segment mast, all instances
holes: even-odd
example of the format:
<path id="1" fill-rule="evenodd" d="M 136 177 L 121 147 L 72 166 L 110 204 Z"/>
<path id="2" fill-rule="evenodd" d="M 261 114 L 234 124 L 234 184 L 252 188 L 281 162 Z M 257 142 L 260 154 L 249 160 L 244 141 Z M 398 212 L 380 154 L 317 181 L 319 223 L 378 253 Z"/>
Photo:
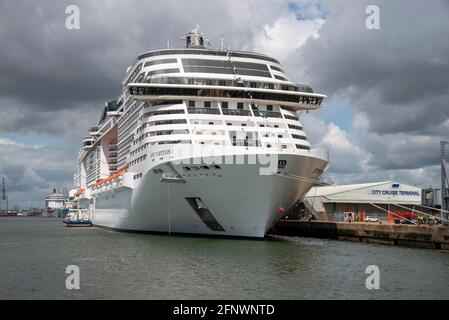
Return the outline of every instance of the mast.
<path id="1" fill-rule="evenodd" d="M 202 33 L 199 32 L 199 25 L 197 25 L 193 30 L 187 33 L 184 39 L 185 39 L 186 44 L 186 48 L 205 48 L 205 41 Z"/>

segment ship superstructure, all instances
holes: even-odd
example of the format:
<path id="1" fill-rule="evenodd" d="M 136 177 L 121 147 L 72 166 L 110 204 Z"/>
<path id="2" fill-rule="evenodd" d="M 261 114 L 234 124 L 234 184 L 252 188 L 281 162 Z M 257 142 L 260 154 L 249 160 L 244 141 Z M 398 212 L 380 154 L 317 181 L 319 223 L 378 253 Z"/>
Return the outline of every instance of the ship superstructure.
<path id="1" fill-rule="evenodd" d="M 75 175 L 78 201 L 91 211 L 92 222 L 97 225 L 119 229 L 158 232 L 260 237 L 310 189 L 327 167 L 328 159 L 326 151 L 311 149 L 297 112 L 318 109 L 326 96 L 314 92 L 309 86 L 300 85 L 290 81 L 278 61 L 263 54 L 205 48 L 204 36 L 196 29 L 185 36 L 186 47 L 181 49 L 168 49 L 152 51 L 140 55 L 128 69 L 123 82 L 123 91 L 117 100 L 106 103 L 98 125 L 90 130 L 79 156 L 79 167 Z"/>

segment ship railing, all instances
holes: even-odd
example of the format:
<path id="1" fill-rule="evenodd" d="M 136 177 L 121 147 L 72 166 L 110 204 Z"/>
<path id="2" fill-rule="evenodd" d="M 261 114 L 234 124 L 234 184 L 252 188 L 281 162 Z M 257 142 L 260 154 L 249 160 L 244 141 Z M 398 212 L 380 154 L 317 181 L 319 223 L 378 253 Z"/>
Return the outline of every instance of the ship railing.
<path id="1" fill-rule="evenodd" d="M 123 186 L 123 175 L 127 172 L 128 168 L 125 168 L 119 172 L 97 182 L 91 186 L 92 191 L 96 193 L 105 191 Z"/>
<path id="2" fill-rule="evenodd" d="M 230 109 L 229 109 L 222 109 L 223 115 L 241 116 L 251 116 L 251 114 L 249 110 Z"/>
<path id="3" fill-rule="evenodd" d="M 267 117 L 274 118 L 282 118 L 282 114 L 279 112 L 267 111 L 263 111 L 253 110 L 254 115 L 257 116 L 264 117 L 269 118 Z"/>
<path id="4" fill-rule="evenodd" d="M 211 108 L 188 108 L 188 113 L 191 114 L 220 114 L 220 113 L 219 109 Z"/>

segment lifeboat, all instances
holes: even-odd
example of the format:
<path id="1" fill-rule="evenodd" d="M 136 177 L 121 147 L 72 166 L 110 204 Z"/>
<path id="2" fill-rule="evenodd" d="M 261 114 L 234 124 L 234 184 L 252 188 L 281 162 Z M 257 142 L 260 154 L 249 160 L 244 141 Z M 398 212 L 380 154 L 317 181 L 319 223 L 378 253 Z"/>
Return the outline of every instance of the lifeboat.
<path id="1" fill-rule="evenodd" d="M 125 167 L 125 168 L 114 174 L 108 177 L 98 181 L 90 186 L 93 189 L 98 187 L 108 182 L 116 179 L 126 173 L 128 169 L 128 167 Z"/>

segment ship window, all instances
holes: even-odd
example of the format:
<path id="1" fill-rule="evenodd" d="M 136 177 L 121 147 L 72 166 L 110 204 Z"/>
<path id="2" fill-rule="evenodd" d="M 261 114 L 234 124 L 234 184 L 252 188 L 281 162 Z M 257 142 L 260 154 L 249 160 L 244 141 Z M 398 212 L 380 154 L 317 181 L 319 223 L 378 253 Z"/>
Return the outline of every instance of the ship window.
<path id="1" fill-rule="evenodd" d="M 282 145 L 282 148 L 285 149 L 288 147 L 286 145 Z"/>
<path id="2" fill-rule="evenodd" d="M 282 69 L 276 66 L 270 65 L 270 67 L 273 71 L 274 70 L 284 73 L 285 73 Z"/>
<path id="3" fill-rule="evenodd" d="M 221 169 L 221 167 L 217 165 L 212 166 L 216 169 Z"/>
<path id="4" fill-rule="evenodd" d="M 188 167 L 184 167 L 183 166 L 184 170 L 188 171 L 192 170 Z"/>
<path id="5" fill-rule="evenodd" d="M 237 102 L 237 109 L 238 109 L 242 110 L 244 106 L 243 107 L 243 103 L 239 102 L 238 104 Z"/>
<path id="6" fill-rule="evenodd" d="M 163 59 L 150 61 L 146 63 L 145 63 L 144 67 L 146 67 L 159 64 L 176 63 L 177 63 L 177 59 L 175 58 L 171 59 Z"/>
<path id="7" fill-rule="evenodd" d="M 295 116 L 288 115 L 284 115 L 285 119 L 294 120 L 298 121 L 299 119 Z"/>
<path id="8" fill-rule="evenodd" d="M 209 125 L 214 125 L 214 122 L 209 122 Z"/>
<path id="9" fill-rule="evenodd" d="M 271 148 L 271 144 L 267 144 L 267 148 Z"/>
<path id="10" fill-rule="evenodd" d="M 208 170 L 211 169 L 207 166 L 203 166 L 200 168 L 206 169 L 204 170 Z"/>
<path id="11" fill-rule="evenodd" d="M 185 54 L 206 55 L 210 55 L 221 56 L 225 57 L 230 54 L 231 57 L 235 57 L 254 58 L 266 61 L 269 61 L 276 64 L 279 64 L 279 62 L 272 58 L 256 54 L 240 52 L 234 52 L 220 51 L 200 49 L 193 49 L 189 48 L 190 49 L 177 49 L 165 50 L 167 49 L 162 50 L 145 53 L 140 55 L 137 59 L 141 59 L 163 55 L 174 54 Z"/>
<path id="12" fill-rule="evenodd" d="M 228 126 L 232 126 L 232 123 L 227 123 Z"/>
<path id="13" fill-rule="evenodd" d="M 188 101 L 188 107 L 195 107 L 195 101 Z"/>
<path id="14" fill-rule="evenodd" d="M 184 71 L 190 73 L 209 73 L 230 74 L 234 74 L 232 67 L 218 67 L 198 66 L 184 66 Z M 270 73 L 266 71 L 262 71 L 251 69 L 237 68 L 237 70 L 238 74 L 243 75 L 256 76 L 261 77 L 272 78 Z"/>
<path id="15" fill-rule="evenodd" d="M 283 135 L 278 135 L 278 138 L 283 138 Z"/>
<path id="16" fill-rule="evenodd" d="M 292 138 L 297 139 L 307 140 L 308 139 L 304 136 L 296 134 L 292 134 Z"/>
<path id="17" fill-rule="evenodd" d="M 267 105 L 267 111 L 273 111 L 273 105 Z"/>
<path id="18" fill-rule="evenodd" d="M 206 108 L 210 108 L 211 106 L 211 102 L 209 101 L 205 101 L 204 104 L 205 109 Z"/>
<path id="19" fill-rule="evenodd" d="M 160 169 L 156 169 L 158 170 L 158 173 L 162 174 L 163 172 L 164 171 Z"/>
<path id="20" fill-rule="evenodd" d="M 183 124 L 187 123 L 186 119 L 175 119 L 171 120 L 164 120 L 152 122 L 151 124 L 156 126 L 160 125 L 177 124 Z"/>
<path id="21" fill-rule="evenodd" d="M 222 109 L 227 109 L 228 107 L 228 102 L 222 102 Z"/>
<path id="22" fill-rule="evenodd" d="M 279 128 L 279 125 L 274 125 L 274 128 Z"/>
<path id="23" fill-rule="evenodd" d="M 246 126 L 246 124 L 244 123 L 242 123 L 241 126 Z"/>
<path id="24" fill-rule="evenodd" d="M 275 78 L 279 80 L 286 81 L 287 81 L 289 80 L 285 78 L 277 75 L 274 75 Z"/>
<path id="25" fill-rule="evenodd" d="M 151 71 L 147 73 L 147 76 L 159 75 L 160 74 L 179 73 L 181 71 L 177 68 L 173 68 L 171 69 L 166 69 Z"/>
<path id="26" fill-rule="evenodd" d="M 298 144 L 296 144 L 296 148 L 298 149 L 309 150 L 310 148 L 310 147 Z"/>
<path id="27" fill-rule="evenodd" d="M 291 129 L 302 130 L 304 129 L 300 126 L 295 125 L 291 125 L 289 124 L 288 127 Z"/>
<path id="28" fill-rule="evenodd" d="M 265 125 L 264 124 L 260 124 L 260 127 L 265 127 Z"/>

